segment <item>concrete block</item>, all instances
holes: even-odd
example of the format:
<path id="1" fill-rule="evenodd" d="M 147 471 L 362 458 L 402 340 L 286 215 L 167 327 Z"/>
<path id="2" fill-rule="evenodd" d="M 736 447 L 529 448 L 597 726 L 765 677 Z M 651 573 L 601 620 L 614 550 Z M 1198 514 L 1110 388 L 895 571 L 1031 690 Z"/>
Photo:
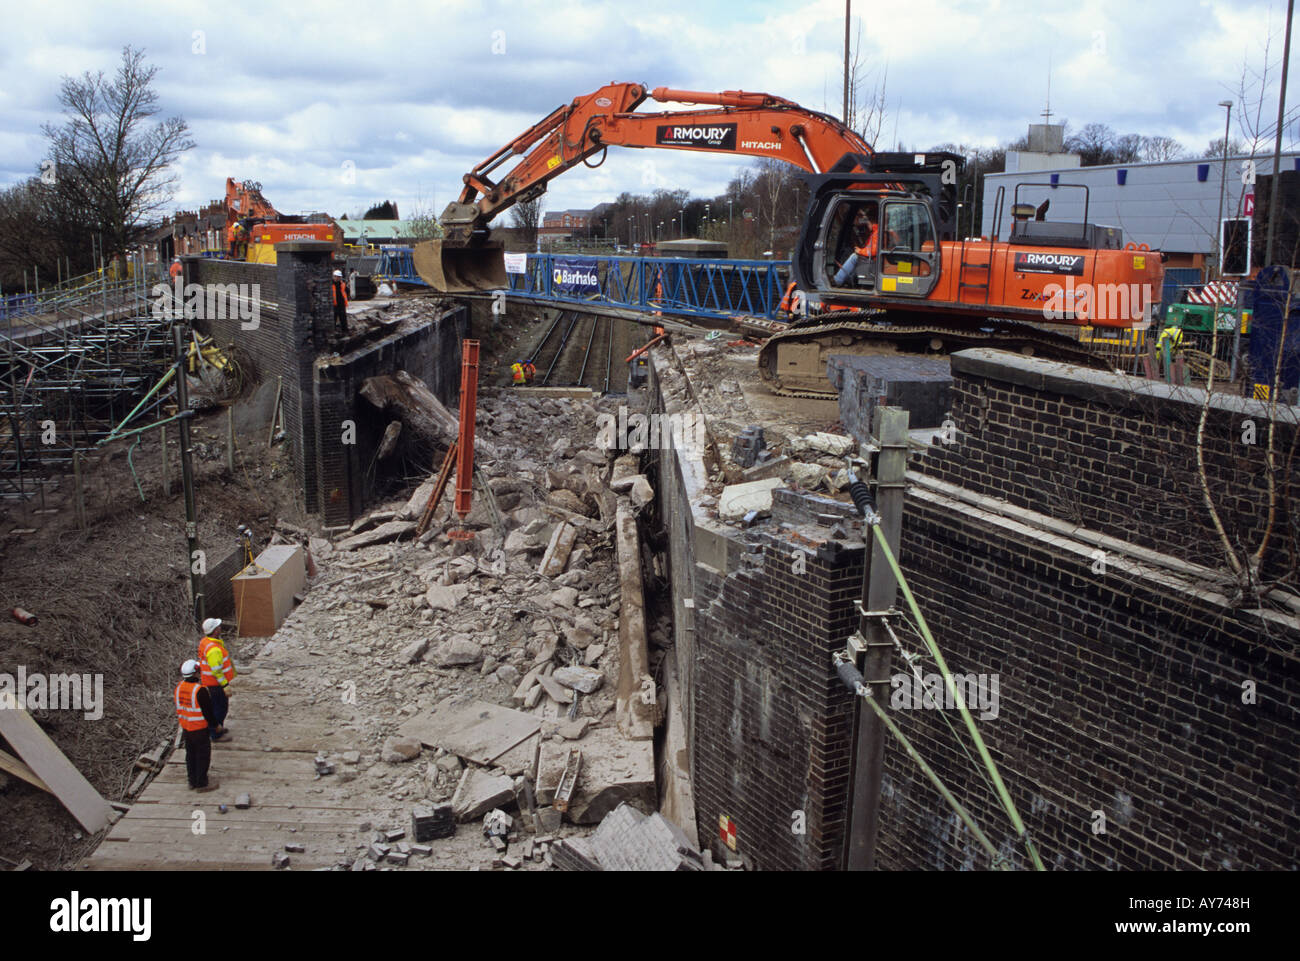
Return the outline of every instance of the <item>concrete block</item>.
<path id="1" fill-rule="evenodd" d="M 463 774 L 451 801 L 452 810 L 456 820 L 463 822 L 478 818 L 494 808 L 509 804 L 514 796 L 512 779 L 505 775 L 491 775 L 481 768 L 469 767 Z"/>

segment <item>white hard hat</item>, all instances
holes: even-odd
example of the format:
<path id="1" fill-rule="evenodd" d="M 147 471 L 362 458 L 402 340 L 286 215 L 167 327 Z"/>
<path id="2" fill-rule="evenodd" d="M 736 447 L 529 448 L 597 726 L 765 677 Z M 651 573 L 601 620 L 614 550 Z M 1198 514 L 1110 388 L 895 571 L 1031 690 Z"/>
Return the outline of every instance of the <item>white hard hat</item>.
<path id="1" fill-rule="evenodd" d="M 202 625 L 202 630 L 204 634 L 211 634 L 218 630 L 221 626 L 222 622 L 220 618 L 213 617 L 205 620 Z"/>
<path id="2" fill-rule="evenodd" d="M 193 659 L 187 659 L 181 666 L 181 673 L 182 677 L 187 677 L 199 673 L 200 669 L 197 661 Z"/>
<path id="3" fill-rule="evenodd" d="M 336 277 L 341 277 L 343 276 L 341 270 L 337 269 L 333 271 L 333 276 Z"/>

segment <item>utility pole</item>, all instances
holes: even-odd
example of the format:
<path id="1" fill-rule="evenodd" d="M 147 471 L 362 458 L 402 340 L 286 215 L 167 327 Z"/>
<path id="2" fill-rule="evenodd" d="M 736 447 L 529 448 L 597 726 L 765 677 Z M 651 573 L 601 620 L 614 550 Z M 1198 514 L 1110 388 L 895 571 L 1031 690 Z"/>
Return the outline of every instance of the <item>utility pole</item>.
<path id="1" fill-rule="evenodd" d="M 1279 200 L 1280 174 L 1280 165 L 1290 47 L 1293 16 L 1294 0 L 1288 0 L 1288 6 L 1279 97 L 1277 125 L 1273 158 L 1273 175 L 1271 179 L 1264 267 L 1273 264 L 1277 204 Z"/>
<path id="2" fill-rule="evenodd" d="M 193 612 L 196 623 L 201 623 L 205 618 L 205 612 L 203 576 L 195 570 L 198 547 L 196 510 L 191 453 L 191 438 L 189 418 L 188 388 L 185 370 L 185 358 L 183 350 L 182 325 L 174 322 L 173 329 L 176 366 L 181 468 L 186 515 L 186 536 L 188 549 L 186 563 L 190 572 Z"/>
<path id="3" fill-rule="evenodd" d="M 877 705 L 887 707 L 891 690 L 890 673 L 893 646 L 884 626 L 884 616 L 893 609 L 897 595 L 897 582 L 882 550 L 868 529 L 863 528 L 867 547 L 858 631 L 849 643 Z M 846 862 L 847 870 L 874 870 L 886 728 L 876 713 L 859 703 L 856 707 L 856 739 L 852 764 L 853 780 Z M 881 449 L 877 465 L 876 502 L 880 528 L 896 557 L 900 554 L 909 415 L 903 408 L 877 407 L 873 430 Z"/>
<path id="4" fill-rule="evenodd" d="M 1224 196 L 1226 185 L 1226 173 L 1229 144 L 1230 119 L 1232 102 L 1224 100 L 1218 104 L 1226 109 L 1225 124 L 1225 134 L 1223 147 L 1220 196 L 1218 217 L 1216 224 L 1214 241 L 1215 263 L 1215 271 L 1218 278 L 1222 279 L 1222 266 L 1223 252 L 1222 248 Z"/>
<path id="5" fill-rule="evenodd" d="M 849 115 L 849 109 L 850 37 L 851 0 L 846 0 L 845 5 L 844 61 L 843 94 L 843 120 L 846 126 L 851 126 L 851 121 Z"/>

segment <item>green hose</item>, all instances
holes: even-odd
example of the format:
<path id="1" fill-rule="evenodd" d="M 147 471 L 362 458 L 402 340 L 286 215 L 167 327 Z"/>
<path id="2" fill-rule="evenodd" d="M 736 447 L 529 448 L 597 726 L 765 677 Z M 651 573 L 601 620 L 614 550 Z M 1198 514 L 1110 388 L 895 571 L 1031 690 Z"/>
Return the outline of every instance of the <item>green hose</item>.
<path id="1" fill-rule="evenodd" d="M 871 523 L 877 542 L 899 585 L 929 650 L 944 678 L 948 691 L 957 705 L 981 757 L 993 780 L 995 787 L 1016 831 L 1021 838 L 1036 869 L 1043 872 L 1045 868 L 981 735 L 978 730 L 961 694 L 953 682 L 951 673 L 935 641 L 883 532 L 879 523 Z"/>

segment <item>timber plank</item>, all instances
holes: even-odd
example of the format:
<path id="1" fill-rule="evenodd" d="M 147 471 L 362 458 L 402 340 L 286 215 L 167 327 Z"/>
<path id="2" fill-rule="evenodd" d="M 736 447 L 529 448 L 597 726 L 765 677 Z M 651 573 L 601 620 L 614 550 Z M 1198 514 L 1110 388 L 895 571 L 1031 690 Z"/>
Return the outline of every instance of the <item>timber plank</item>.
<path id="1" fill-rule="evenodd" d="M 0 710 L 0 732 L 21 758 L 86 830 L 93 834 L 108 826 L 112 809 L 109 805 L 40 727 L 25 709 L 15 706 L 2 706 Z"/>

